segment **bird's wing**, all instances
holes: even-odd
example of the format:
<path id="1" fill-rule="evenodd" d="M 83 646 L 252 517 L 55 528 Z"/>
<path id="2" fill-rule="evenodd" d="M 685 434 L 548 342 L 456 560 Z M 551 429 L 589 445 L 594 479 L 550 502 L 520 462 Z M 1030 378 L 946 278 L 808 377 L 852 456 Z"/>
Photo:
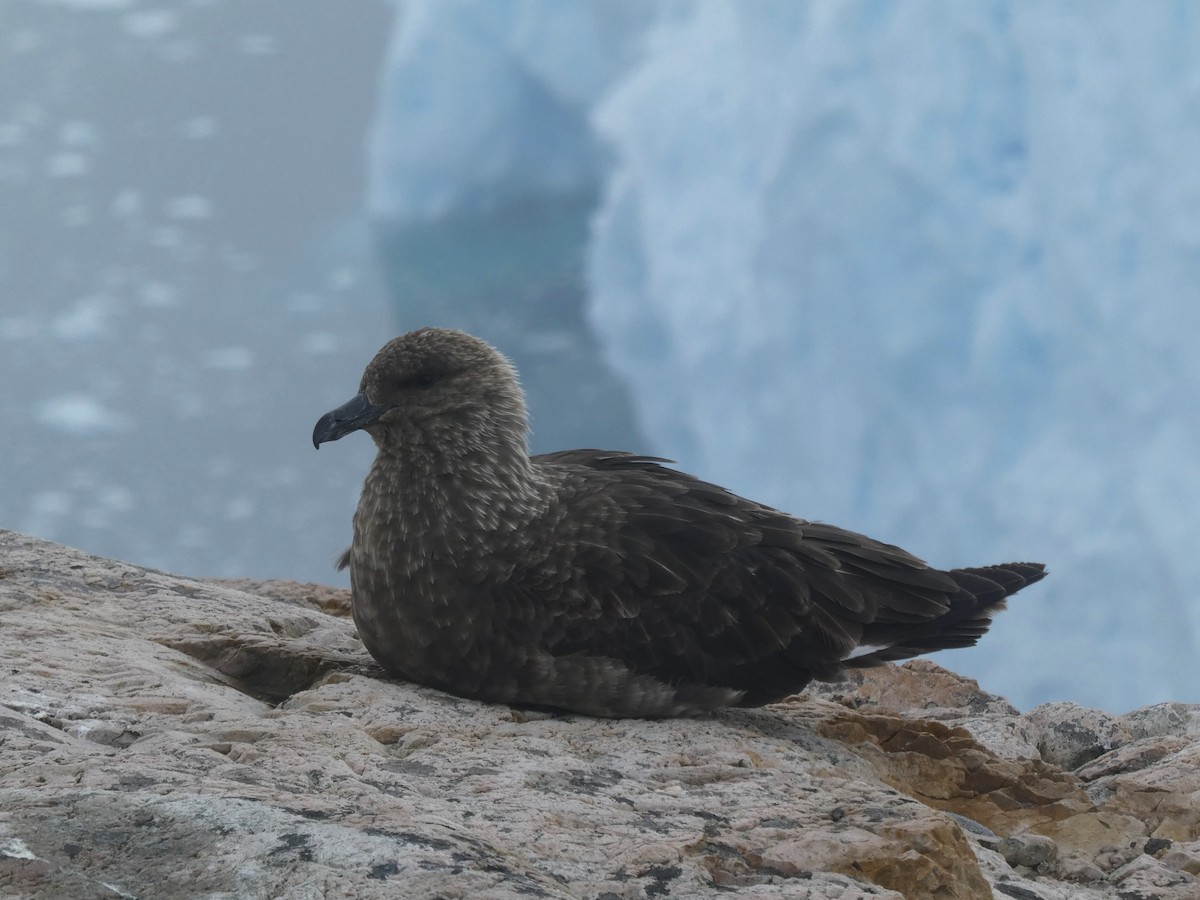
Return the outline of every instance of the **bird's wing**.
<path id="1" fill-rule="evenodd" d="M 555 545 L 573 558 L 554 560 L 545 570 L 572 573 L 561 594 L 576 605 L 557 619 L 544 638 L 552 653 L 604 655 L 673 683 L 717 684 L 745 691 L 749 703 L 792 693 L 812 678 L 833 677 L 858 646 L 890 640 L 946 615 L 960 586 L 948 573 L 937 571 L 902 549 L 836 527 L 800 520 L 659 464 L 664 460 L 614 452 L 571 451 L 534 458 L 537 464 L 556 470 L 575 533 Z"/>

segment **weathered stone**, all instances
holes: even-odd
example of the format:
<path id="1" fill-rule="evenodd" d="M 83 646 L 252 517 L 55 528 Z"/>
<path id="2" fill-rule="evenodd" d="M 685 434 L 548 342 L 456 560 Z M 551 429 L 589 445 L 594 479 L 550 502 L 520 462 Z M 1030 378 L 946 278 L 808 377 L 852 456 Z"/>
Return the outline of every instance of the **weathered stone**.
<path id="1" fill-rule="evenodd" d="M 1160 861 L 1143 854 L 1136 856 L 1112 874 L 1110 881 L 1118 887 L 1122 900 L 1196 900 L 1200 895 L 1200 879 L 1186 872 L 1172 868 Z"/>
<path id="2" fill-rule="evenodd" d="M 1154 854 L 1168 867 L 1182 871 L 1194 876 L 1200 876 L 1200 842 L 1192 842 L 1188 844 L 1172 844 L 1169 849 L 1159 855 Z"/>
<path id="3" fill-rule="evenodd" d="M 814 683 L 805 692 L 807 696 L 817 696 L 857 708 L 865 706 L 881 707 L 897 713 L 931 719 L 958 719 L 966 715 L 980 715 L 994 714 L 1014 716 L 1019 712 L 1006 699 L 981 690 L 977 682 L 949 671 L 926 659 L 916 659 L 897 667 L 880 667 L 848 670 L 841 681 L 826 683 Z"/>
<path id="4" fill-rule="evenodd" d="M 818 696 L 864 711 L 879 709 L 906 716 L 933 720 L 968 729 L 975 740 L 997 755 L 1008 759 L 1033 759 L 1039 756 L 1036 729 L 1004 698 L 982 691 L 974 680 L 958 676 L 925 659 L 915 659 L 901 666 L 850 670 L 844 680 L 828 684 L 813 684 L 806 691 L 806 696 Z"/>
<path id="5" fill-rule="evenodd" d="M 1073 770 L 1127 743 L 1133 737 L 1129 727 L 1116 717 L 1097 710 L 1087 709 L 1070 702 L 1061 701 L 1040 705 L 1022 717 L 1036 728 L 1037 747 L 1042 759 L 1067 770 Z"/>
<path id="6" fill-rule="evenodd" d="M 1089 786 L 1089 793 L 1098 798 L 1106 809 L 1127 814 L 1143 823 L 1149 836 L 1184 843 L 1200 840 L 1200 742 L 1178 743 L 1179 739 L 1165 738 L 1148 738 L 1143 752 L 1139 752 L 1136 744 L 1133 749 L 1121 748 L 1130 763 L 1128 770 L 1114 769 L 1111 763 L 1098 768 L 1099 775 Z"/>
<path id="7" fill-rule="evenodd" d="M 1187 737 L 1196 737 L 1200 732 L 1200 718 L 1196 707 L 1180 703 L 1169 702 L 1156 704 L 1133 711 L 1121 717 L 1121 721 L 1128 727 L 1133 737 L 1138 739 L 1168 735 Z"/>
<path id="8" fill-rule="evenodd" d="M 1009 864 L 1015 867 L 1019 866 L 1048 872 L 1051 865 L 1058 860 L 1058 847 L 1052 840 L 1040 835 L 1027 833 L 1003 839 L 997 848 Z"/>
<path id="9" fill-rule="evenodd" d="M 1129 741 L 1071 774 L 1031 754 L 1012 753 L 1024 721 L 1005 701 L 926 661 L 884 668 L 762 710 L 731 710 L 703 719 L 605 720 L 514 711 L 384 679 L 355 639 L 344 590 L 281 582 L 210 583 L 141 569 L 0 531 L 0 894 L 37 898 L 139 896 L 278 897 L 704 897 L 736 890 L 739 896 L 820 898 L 1037 897 L 1042 899 L 1193 896 L 1198 843 L 1195 709 L 1178 705 L 1124 718 Z M 982 723 L 1007 740 L 982 741 L 964 722 Z"/>

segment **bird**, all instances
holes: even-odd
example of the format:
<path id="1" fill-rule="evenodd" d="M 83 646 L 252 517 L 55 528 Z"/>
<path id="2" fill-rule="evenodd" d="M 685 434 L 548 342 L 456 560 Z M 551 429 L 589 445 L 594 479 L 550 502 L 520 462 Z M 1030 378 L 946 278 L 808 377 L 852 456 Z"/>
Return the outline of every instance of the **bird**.
<path id="1" fill-rule="evenodd" d="M 987 630 L 1009 595 L 1045 577 L 1044 564 L 1024 562 L 940 571 L 900 548 L 839 527 L 801 519 L 670 467 L 670 460 L 623 451 L 579 449 L 530 456 L 529 417 L 517 373 L 504 355 L 483 340 L 457 330 L 429 327 L 394 337 L 368 364 L 353 399 L 320 417 L 313 431 L 314 448 L 362 429 L 377 446 L 353 520 L 353 538 L 338 567 L 349 567 L 353 621 L 369 654 L 392 676 L 479 701 L 613 718 L 695 716 L 728 707 L 757 707 L 797 694 L 813 680 L 837 681 L 848 668 L 877 666 L 932 651 L 972 646 Z"/>

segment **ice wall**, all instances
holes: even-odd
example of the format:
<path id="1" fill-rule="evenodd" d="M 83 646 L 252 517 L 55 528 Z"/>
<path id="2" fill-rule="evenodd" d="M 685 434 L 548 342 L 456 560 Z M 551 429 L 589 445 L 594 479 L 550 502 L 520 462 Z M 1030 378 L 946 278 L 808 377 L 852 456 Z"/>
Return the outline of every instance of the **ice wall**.
<path id="1" fill-rule="evenodd" d="M 620 368 L 637 381 L 645 428 L 661 449 L 700 473 L 806 517 L 829 520 L 897 542 L 946 567 L 1029 557 L 1049 562 L 1053 578 L 1016 600 L 981 648 L 941 660 L 1026 705 L 1061 696 L 1112 709 L 1168 698 L 1195 700 L 1200 601 L 1200 354 L 1200 59 L 1200 12 L 1187 3 L 1034 4 L 925 2 L 702 4 L 657 26 L 645 62 L 612 89 L 594 119 L 619 159 L 596 223 L 591 260 L 594 320 Z"/>
<path id="2" fill-rule="evenodd" d="M 1062 697 L 1115 710 L 1161 699 L 1200 699 L 1194 674 L 1200 628 L 1200 469 L 1200 364 L 1193 346 L 1200 322 L 1200 13 L 1192 3 L 843 2 L 483 3 L 409 3 L 399 21 L 375 143 L 373 205 L 377 213 L 414 220 L 472 207 L 480 196 L 553 193 L 563 182 L 595 180 L 602 195 L 588 245 L 589 317 L 609 357 L 636 392 L 640 422 L 653 447 L 693 472 L 808 518 L 827 520 L 897 542 L 945 567 L 1030 558 L 1048 562 L 1052 578 L 1018 598 L 980 647 L 941 660 L 1024 705 Z"/>

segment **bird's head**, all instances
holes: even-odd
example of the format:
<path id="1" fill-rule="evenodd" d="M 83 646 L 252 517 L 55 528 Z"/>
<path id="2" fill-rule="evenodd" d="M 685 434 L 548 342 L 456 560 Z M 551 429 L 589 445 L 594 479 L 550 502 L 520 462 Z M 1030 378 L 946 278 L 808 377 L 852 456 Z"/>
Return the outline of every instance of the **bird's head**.
<path id="1" fill-rule="evenodd" d="M 487 343 L 460 331 L 438 328 L 423 328 L 393 339 L 379 351 L 363 373 L 359 392 L 348 402 L 321 417 L 313 430 L 314 447 L 358 430 L 367 430 L 382 452 L 401 452 L 420 446 L 451 444 L 466 448 L 510 439 L 524 445 L 527 423 L 525 403 L 515 370 L 505 357 Z"/>

